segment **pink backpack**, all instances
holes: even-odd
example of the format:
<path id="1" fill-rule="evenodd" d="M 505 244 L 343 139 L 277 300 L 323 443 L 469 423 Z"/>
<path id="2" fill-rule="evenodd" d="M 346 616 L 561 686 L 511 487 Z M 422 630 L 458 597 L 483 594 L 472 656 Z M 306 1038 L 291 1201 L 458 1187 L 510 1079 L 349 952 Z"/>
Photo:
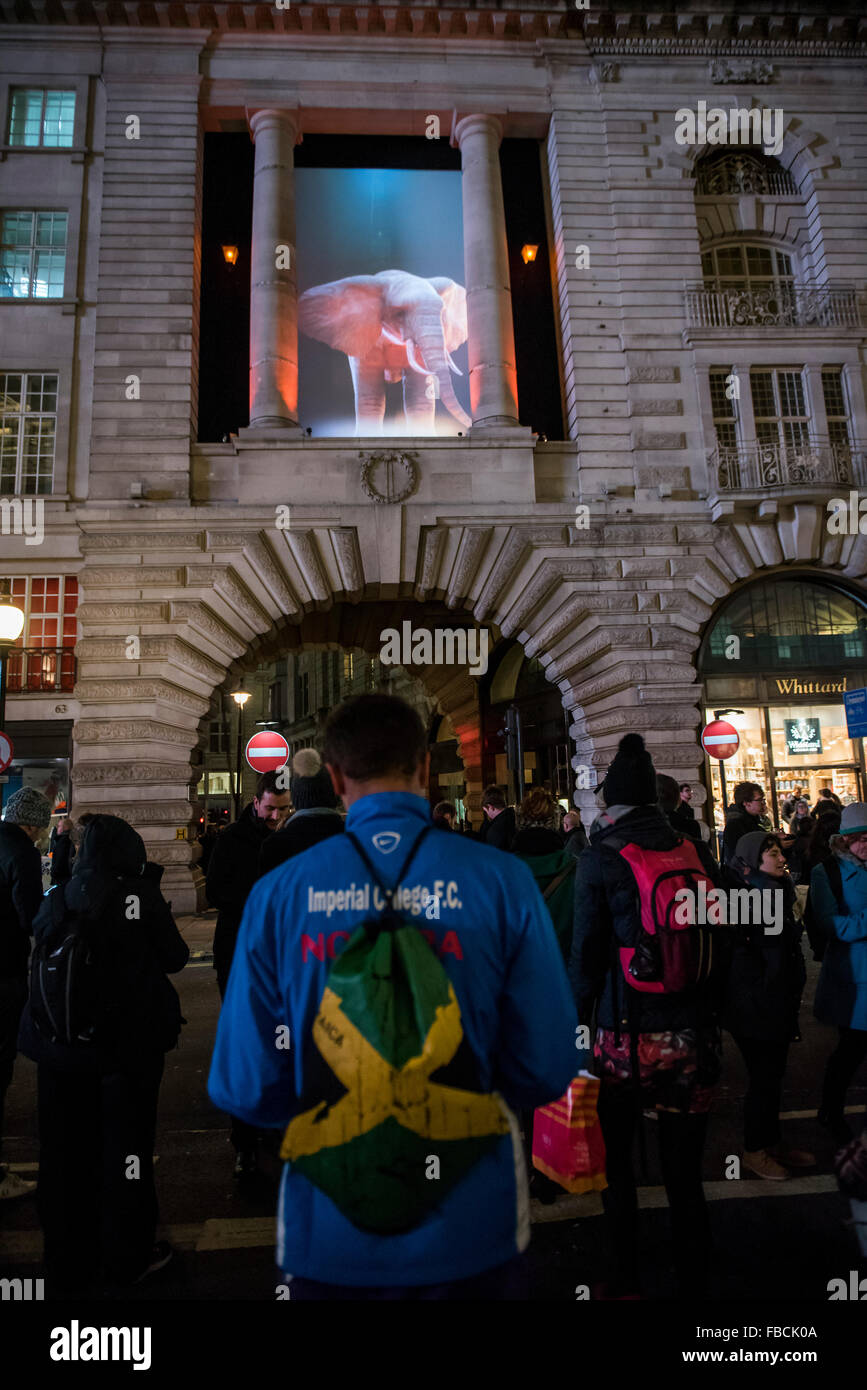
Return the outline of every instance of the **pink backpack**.
<path id="1" fill-rule="evenodd" d="M 634 843 L 618 845 L 615 850 L 629 866 L 635 880 L 639 898 L 641 925 L 637 941 L 631 947 L 618 943 L 620 963 L 627 983 L 638 991 L 659 994 L 677 994 L 702 983 L 708 978 L 713 964 L 712 931 L 707 925 L 689 924 L 682 920 L 689 915 L 695 916 L 702 882 L 705 894 L 713 891 L 714 885 L 704 868 L 692 840 L 685 839 L 669 850 L 648 850 Z M 675 899 L 678 891 L 685 888 L 692 890 L 694 911 L 690 914 L 683 910 L 684 899 Z"/>

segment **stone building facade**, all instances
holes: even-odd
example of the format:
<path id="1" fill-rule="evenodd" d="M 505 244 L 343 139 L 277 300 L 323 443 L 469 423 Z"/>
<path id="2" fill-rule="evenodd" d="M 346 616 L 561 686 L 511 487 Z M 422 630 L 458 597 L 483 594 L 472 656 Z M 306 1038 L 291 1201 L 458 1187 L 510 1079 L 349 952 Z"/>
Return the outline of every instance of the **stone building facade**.
<path id="1" fill-rule="evenodd" d="M 10 696 L 9 721 L 73 721 L 73 811 L 111 809 L 128 816 L 166 869 L 167 894 L 179 911 L 195 904 L 196 755 L 215 690 L 291 645 L 379 652 L 379 631 L 406 618 L 482 625 L 540 660 L 570 715 L 575 767 L 605 768 L 623 732 L 639 728 L 667 771 L 694 782 L 702 802 L 700 643 L 719 606 L 751 581 L 807 575 L 864 595 L 867 537 L 828 529 L 828 501 L 862 482 L 867 192 L 866 20 L 848 3 L 815 17 L 784 3 L 655 9 L 652 5 L 351 5 L 24 0 L 0 22 L 0 210 L 33 213 L 16 231 L 35 266 L 40 238 L 62 237 L 36 217 L 44 209 L 66 213 L 61 293 L 26 294 L 27 258 L 9 261 L 17 288 L 0 294 L 0 350 L 7 414 L 23 413 L 16 373 L 57 379 L 52 469 L 28 473 L 22 453 L 3 475 L 4 497 L 43 491 L 45 540 L 38 549 L 4 519 L 2 574 L 76 576 L 80 592 L 75 690 Z M 308 439 L 297 421 L 297 298 L 293 266 L 274 271 L 274 244 L 294 244 L 293 148 L 311 132 L 422 136 L 431 113 L 461 154 L 472 427 L 462 438 Z M 222 444 L 197 444 L 202 135 L 242 123 L 255 141 L 250 425 Z M 520 423 L 498 143 L 518 135 L 542 146 L 558 328 L 566 439 L 542 441 Z M 678 112 L 701 104 L 768 113 L 780 126 L 777 154 L 678 140 Z M 431 665 L 422 674 L 429 694 L 458 737 L 471 804 L 482 786 L 476 681 L 464 669 Z M 13 119 L 21 92 L 74 92 L 69 139 L 46 143 L 47 103 Z M 408 476 L 396 499 L 383 483 L 385 451 Z M 40 138 L 28 144 L 18 134 L 26 118 Z"/>

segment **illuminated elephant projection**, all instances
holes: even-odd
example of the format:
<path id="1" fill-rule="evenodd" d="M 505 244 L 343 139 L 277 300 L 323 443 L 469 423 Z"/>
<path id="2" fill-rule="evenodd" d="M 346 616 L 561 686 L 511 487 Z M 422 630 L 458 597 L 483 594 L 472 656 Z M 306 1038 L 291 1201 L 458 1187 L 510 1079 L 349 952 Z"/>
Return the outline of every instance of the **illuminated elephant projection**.
<path id="1" fill-rule="evenodd" d="M 468 429 L 472 422 L 455 395 L 449 371 L 463 375 L 450 356 L 468 337 L 466 289 L 447 277 L 425 278 L 392 268 L 373 275 L 357 275 L 310 288 L 299 299 L 299 326 L 305 334 L 347 354 L 353 382 L 357 435 L 382 434 L 386 403 L 385 383 L 402 381 L 407 433 L 434 433 L 437 398 L 461 428 Z"/>

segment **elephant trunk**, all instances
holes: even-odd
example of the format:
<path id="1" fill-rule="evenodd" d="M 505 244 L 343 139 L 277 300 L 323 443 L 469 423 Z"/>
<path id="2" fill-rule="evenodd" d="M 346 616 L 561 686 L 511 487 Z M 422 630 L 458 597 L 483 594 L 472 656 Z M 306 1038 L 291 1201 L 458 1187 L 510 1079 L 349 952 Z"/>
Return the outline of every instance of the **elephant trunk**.
<path id="1" fill-rule="evenodd" d="M 449 368 L 449 360 L 444 339 L 441 308 L 418 314 L 412 324 L 412 340 L 423 356 L 425 366 L 428 372 L 437 378 L 440 398 L 446 410 L 465 430 L 472 426 L 472 418 L 466 413 L 455 395 Z"/>

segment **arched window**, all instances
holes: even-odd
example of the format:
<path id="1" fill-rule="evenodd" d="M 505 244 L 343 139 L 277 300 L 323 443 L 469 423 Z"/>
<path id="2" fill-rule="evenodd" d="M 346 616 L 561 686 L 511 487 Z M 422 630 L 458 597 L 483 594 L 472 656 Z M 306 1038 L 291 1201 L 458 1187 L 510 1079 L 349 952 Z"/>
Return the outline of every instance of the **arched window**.
<path id="1" fill-rule="evenodd" d="M 703 642 L 698 664 L 702 675 L 812 668 L 836 672 L 867 663 L 867 604 L 832 585 L 809 580 L 777 578 L 760 581 L 743 589 L 723 606 Z"/>
<path id="2" fill-rule="evenodd" d="M 751 325 L 768 326 L 772 325 L 793 326 L 799 322 L 799 308 L 791 257 L 773 246 L 736 242 L 715 247 L 702 254 L 702 268 L 704 291 L 709 292 L 716 307 L 717 326 L 733 327 Z"/>

